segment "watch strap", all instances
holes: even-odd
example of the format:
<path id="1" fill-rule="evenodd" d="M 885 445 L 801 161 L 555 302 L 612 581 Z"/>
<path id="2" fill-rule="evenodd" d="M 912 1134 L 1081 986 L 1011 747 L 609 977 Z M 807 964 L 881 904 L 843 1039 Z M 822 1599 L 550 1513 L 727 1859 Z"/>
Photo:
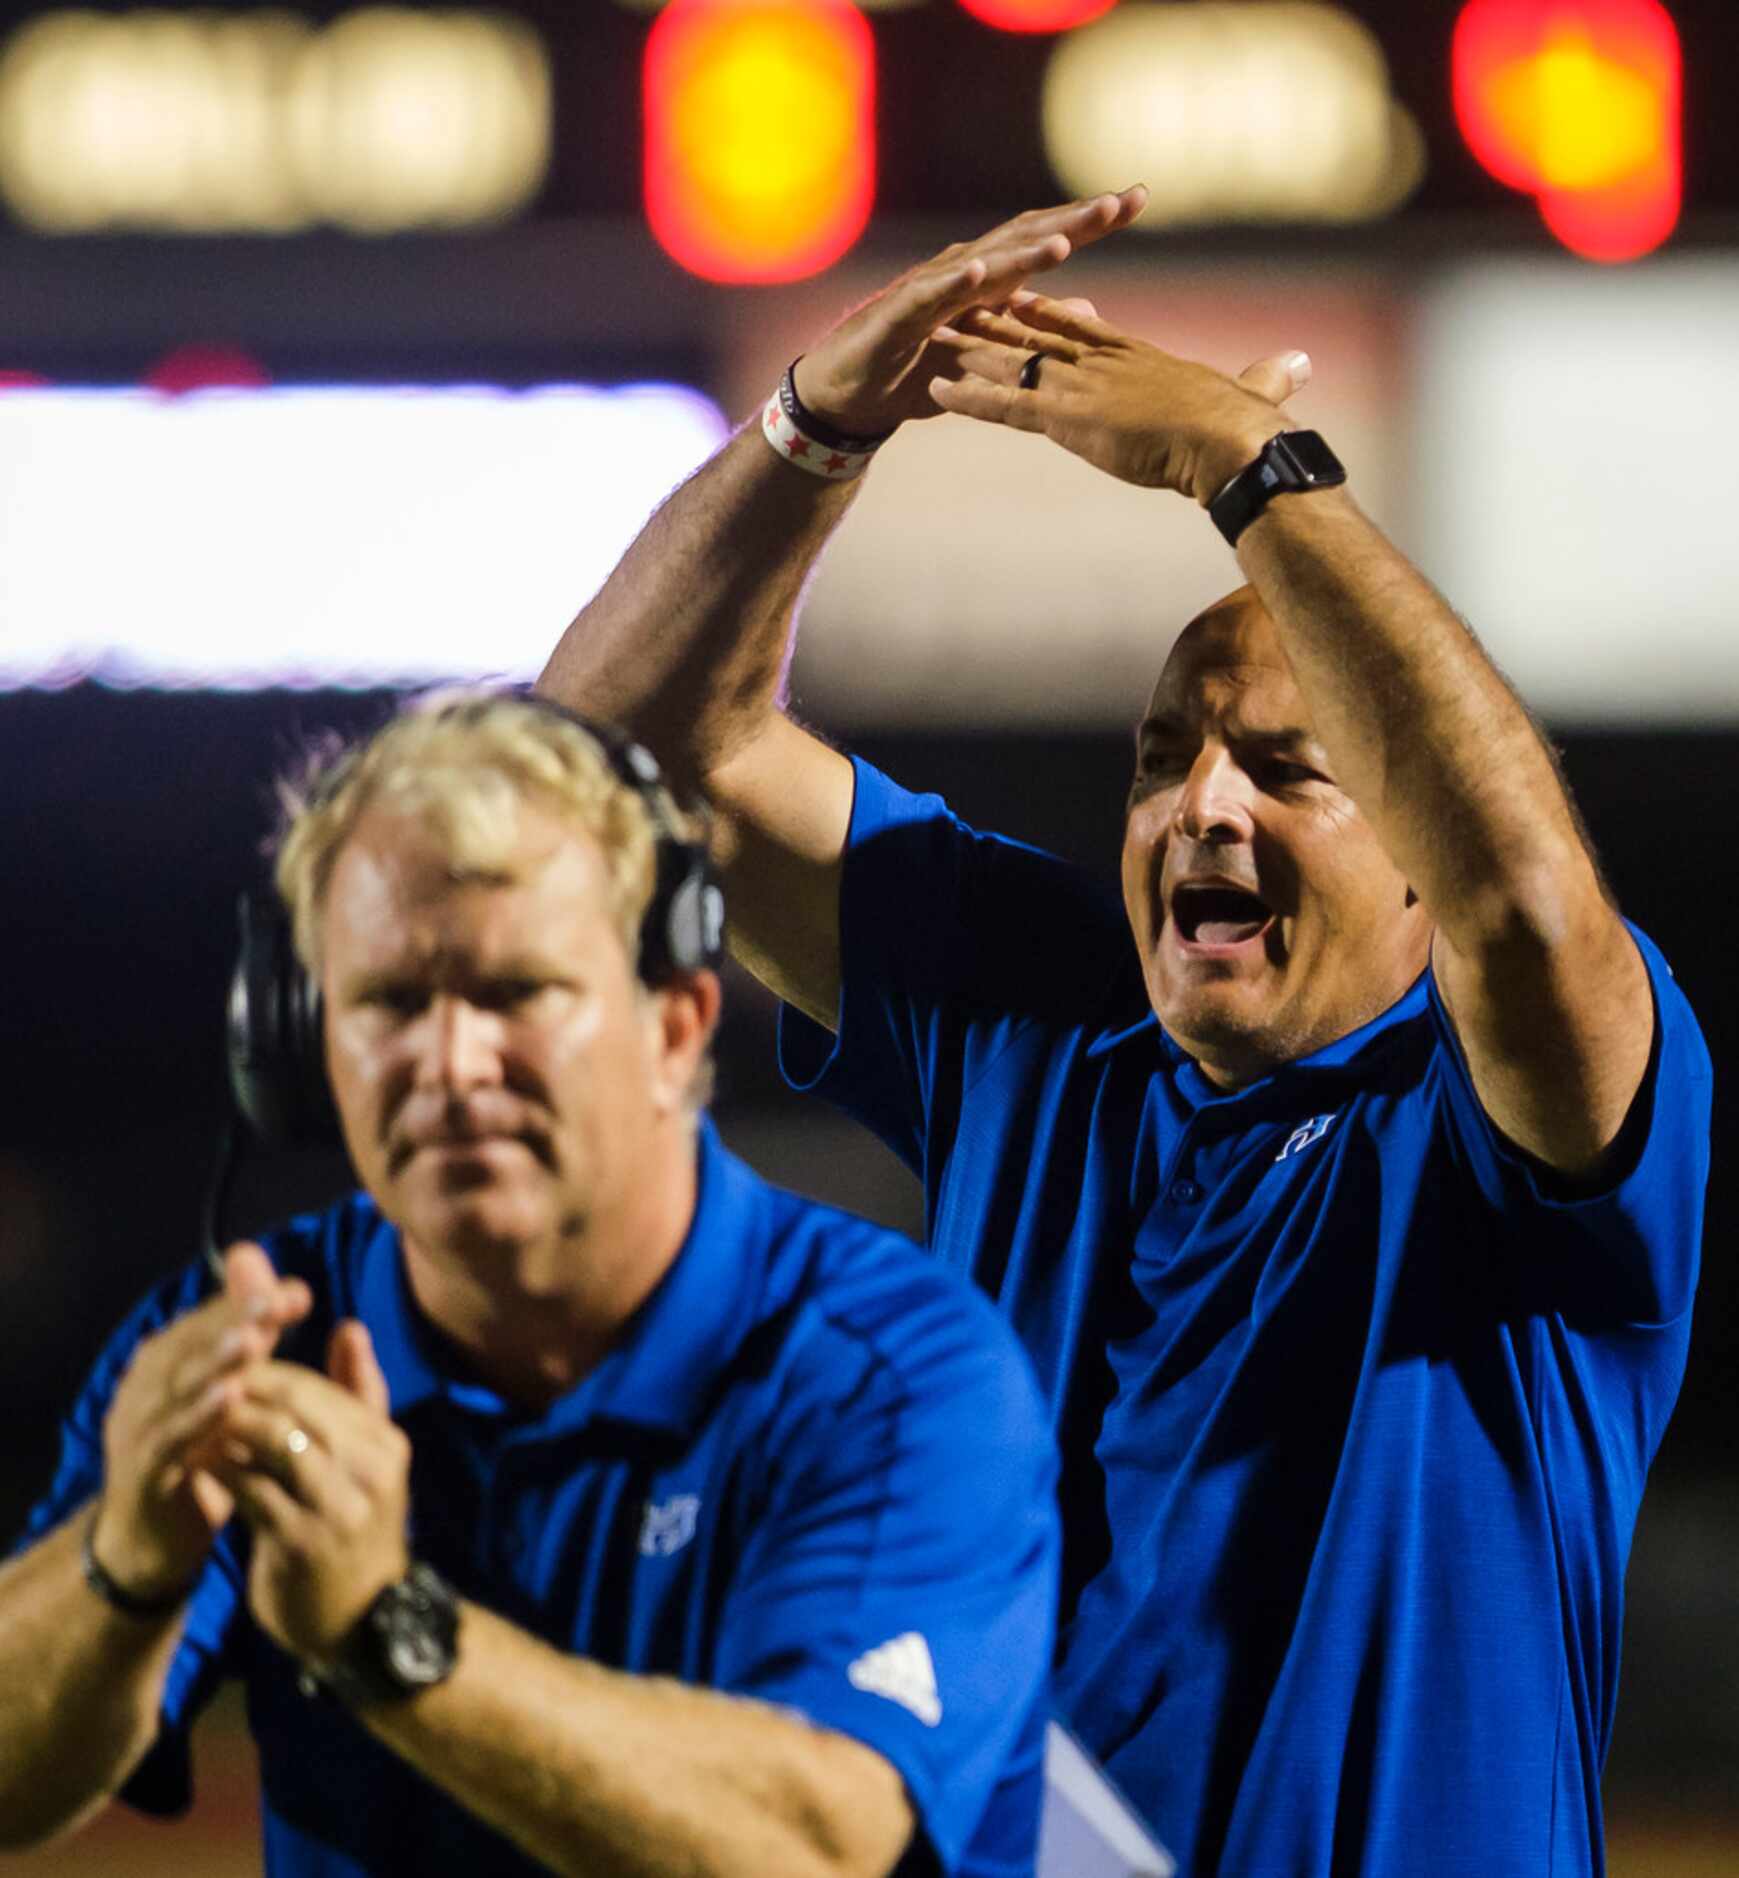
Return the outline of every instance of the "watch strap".
<path id="1" fill-rule="evenodd" d="M 1282 431 L 1269 440 L 1251 463 L 1231 479 L 1209 505 L 1209 515 L 1229 544 L 1234 546 L 1245 529 L 1263 512 L 1274 495 L 1342 485 L 1347 479 L 1346 470 L 1318 432 L 1307 431 Z"/>
<path id="2" fill-rule="evenodd" d="M 403 1578 L 383 1588 L 355 1624 L 335 1659 L 318 1670 L 305 1670 L 301 1685 L 305 1694 L 330 1693 L 350 1708 L 400 1701 L 446 1680 L 456 1666 L 460 1606 L 455 1592 L 431 1566 L 416 1561 Z"/>

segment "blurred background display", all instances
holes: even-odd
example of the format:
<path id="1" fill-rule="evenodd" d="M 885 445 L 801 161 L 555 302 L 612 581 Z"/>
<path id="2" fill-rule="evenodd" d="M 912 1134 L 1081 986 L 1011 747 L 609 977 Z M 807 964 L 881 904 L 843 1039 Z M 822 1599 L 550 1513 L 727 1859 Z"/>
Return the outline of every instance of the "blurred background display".
<path id="1" fill-rule="evenodd" d="M 1618 1877 L 1739 1871 L 1739 1277 L 1739 1121 L 1725 1093 L 1739 1043 L 1731 922 L 1739 888 L 1739 549 L 1729 493 L 1739 402 L 1739 14 L 1730 0 L 541 0 L 490 9 L 0 4 L 0 1111 L 0 1523 L 10 1536 L 48 1475 L 57 1417 L 122 1308 L 192 1251 L 225 1103 L 221 1024 L 238 889 L 259 876 L 274 773 L 314 735 L 375 725 L 405 685 L 531 675 L 662 495 L 750 413 L 803 345 L 901 267 L 1020 208 L 1144 179 L 1153 191 L 1143 222 L 1057 277 L 1123 326 L 1227 370 L 1302 345 L 1316 376 L 1294 407 L 1347 461 L 1359 497 L 1460 607 L 1553 732 L 1623 908 L 1661 943 L 1703 1021 L 1718 1068 L 1714 1170 L 1693 1360 L 1637 1532 L 1608 1810 Z M 970 818 L 1114 871 L 1133 724 L 1176 630 L 1239 577 L 1219 537 L 1189 506 L 1112 482 L 1034 439 L 946 419 L 907 427 L 883 454 L 811 592 L 793 688 L 803 714 Z M 717 1109 L 726 1137 L 773 1177 L 921 1233 L 916 1183 L 862 1132 L 778 1084 L 767 994 L 732 970 Z M 0 1864 L 37 1872 L 256 1872 L 249 1746 L 227 1710 L 207 1726 L 195 1820 L 170 1830 L 115 1816 L 66 1848 Z M 249 1167 L 238 1214 L 255 1227 L 340 1189 L 342 1166 L 289 1158 Z"/>

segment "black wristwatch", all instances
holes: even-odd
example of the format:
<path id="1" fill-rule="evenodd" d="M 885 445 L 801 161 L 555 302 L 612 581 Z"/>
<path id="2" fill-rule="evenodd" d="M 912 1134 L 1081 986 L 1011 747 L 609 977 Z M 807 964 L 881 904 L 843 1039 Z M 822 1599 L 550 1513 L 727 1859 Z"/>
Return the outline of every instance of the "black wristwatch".
<path id="1" fill-rule="evenodd" d="M 414 1563 L 404 1578 L 380 1591 L 348 1635 L 337 1659 L 319 1672 L 308 1672 L 303 1683 L 313 1694 L 325 1689 L 351 1707 L 399 1701 L 444 1681 L 456 1667 L 459 1624 L 459 1601 L 453 1589 L 427 1564 Z"/>
<path id="2" fill-rule="evenodd" d="M 1275 494 L 1343 485 L 1347 480 L 1346 470 L 1318 432 L 1312 430 L 1284 431 L 1270 440 L 1252 463 L 1232 478 L 1209 506 L 1209 514 L 1229 544 L 1235 545 L 1245 528 L 1261 514 Z"/>

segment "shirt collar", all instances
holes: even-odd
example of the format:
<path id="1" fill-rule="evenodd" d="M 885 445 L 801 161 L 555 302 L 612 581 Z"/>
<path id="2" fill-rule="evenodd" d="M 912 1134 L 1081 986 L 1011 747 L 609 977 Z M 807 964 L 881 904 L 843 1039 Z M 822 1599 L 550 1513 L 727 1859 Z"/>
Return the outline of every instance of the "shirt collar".
<path id="1" fill-rule="evenodd" d="M 719 1378 L 730 1365 L 755 1319 L 764 1287 L 764 1240 L 756 1221 L 758 1182 L 724 1147 L 705 1116 L 698 1129 L 697 1205 L 687 1235 L 671 1267 L 624 1327 L 607 1356 L 537 1418 L 547 1433 L 570 1433 L 594 1420 L 609 1420 L 685 1434 L 697 1427 Z M 398 1232 L 383 1218 L 365 1243 L 357 1290 L 361 1314 L 370 1327 L 396 1418 L 433 1395 L 475 1412 L 505 1416 L 514 1411 L 492 1389 L 460 1378 L 410 1293 Z"/>
<path id="2" fill-rule="evenodd" d="M 1103 1032 L 1087 1047 L 1087 1057 L 1098 1057 L 1144 1040 L 1143 1047 L 1157 1050 L 1171 1068 L 1179 1088 L 1193 1106 L 1238 1102 L 1316 1075 L 1343 1071 L 1362 1065 L 1369 1051 L 1384 1045 L 1393 1029 L 1425 1013 L 1428 973 L 1422 972 L 1402 997 L 1375 1018 L 1307 1056 L 1282 1065 L 1266 1077 L 1235 1091 L 1220 1090 L 1203 1074 L 1194 1059 L 1165 1031 L 1151 1009 L 1139 1020 L 1116 1031 Z"/>

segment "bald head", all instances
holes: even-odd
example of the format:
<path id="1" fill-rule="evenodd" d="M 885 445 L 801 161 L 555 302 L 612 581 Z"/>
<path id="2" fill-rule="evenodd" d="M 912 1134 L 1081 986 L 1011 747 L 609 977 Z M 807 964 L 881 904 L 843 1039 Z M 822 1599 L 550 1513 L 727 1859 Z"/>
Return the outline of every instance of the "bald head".
<path id="1" fill-rule="evenodd" d="M 1185 708 L 1205 671 L 1247 672 L 1252 678 L 1265 671 L 1280 675 L 1292 683 L 1292 672 L 1277 629 L 1255 589 L 1246 584 L 1209 605 L 1183 628 L 1166 660 L 1154 690 L 1149 713 Z"/>

